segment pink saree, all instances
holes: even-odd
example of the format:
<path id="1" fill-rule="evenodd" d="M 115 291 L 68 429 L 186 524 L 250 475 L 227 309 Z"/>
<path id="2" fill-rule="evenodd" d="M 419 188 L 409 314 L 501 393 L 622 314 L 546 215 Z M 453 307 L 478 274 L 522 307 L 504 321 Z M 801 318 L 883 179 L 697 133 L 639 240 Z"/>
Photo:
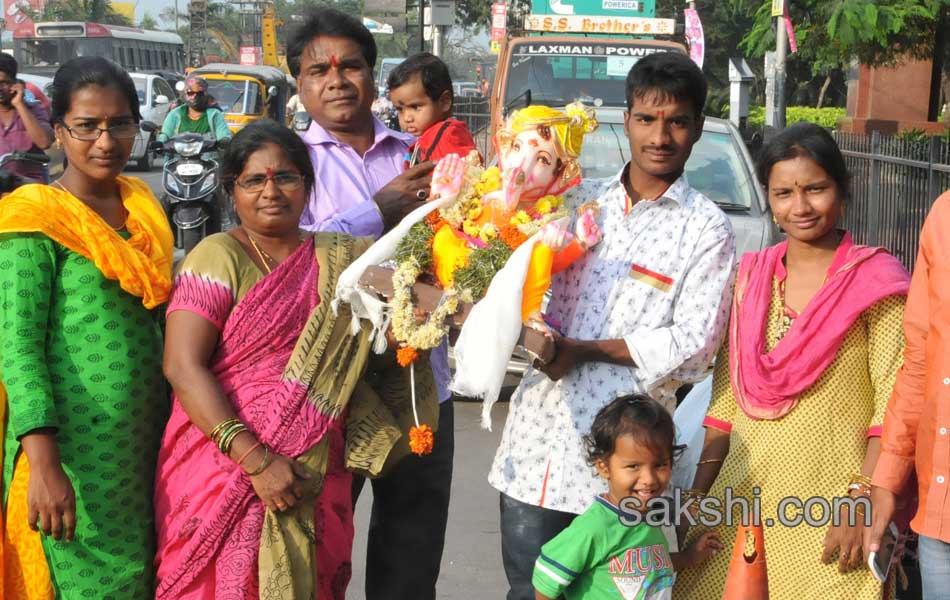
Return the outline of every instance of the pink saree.
<path id="1" fill-rule="evenodd" d="M 221 328 L 219 343 L 210 367 L 243 422 L 272 451 L 288 457 L 308 457 L 315 486 L 311 504 L 279 515 L 267 512 L 244 472 L 193 425 L 176 397 L 159 454 L 156 478 L 157 599 L 214 599 L 299 598 L 301 580 L 312 586 L 313 597 L 342 600 L 348 579 L 353 531 L 349 474 L 343 467 L 343 416 L 370 349 L 367 334 L 349 335 L 349 314 L 334 315 L 324 298 L 330 297 L 339 272 L 355 257 L 357 240 L 328 233 L 305 242 L 273 272 L 256 282 L 226 316 L 214 308 L 234 298 L 230 287 L 183 265 L 168 310 L 193 310 Z M 304 558 L 296 566 L 278 565 L 265 561 L 262 532 L 269 547 L 291 521 L 304 524 L 302 534 L 289 545 Z M 282 545 L 277 555 L 288 552 Z M 302 564 L 309 572 L 299 572 Z"/>

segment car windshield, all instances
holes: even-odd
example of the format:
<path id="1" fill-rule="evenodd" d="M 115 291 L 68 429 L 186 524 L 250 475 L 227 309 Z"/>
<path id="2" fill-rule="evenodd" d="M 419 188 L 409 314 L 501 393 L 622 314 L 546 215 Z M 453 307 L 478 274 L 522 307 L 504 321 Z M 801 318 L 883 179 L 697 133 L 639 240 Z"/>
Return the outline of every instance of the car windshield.
<path id="1" fill-rule="evenodd" d="M 659 47 L 646 44 L 578 42 L 566 43 L 534 41 L 518 43 L 512 47 L 505 96 L 505 106 L 515 103 L 530 90 L 532 104 L 564 105 L 576 100 L 600 106 L 625 107 L 625 79 L 631 67 L 642 57 L 660 51 L 667 51 L 669 47 Z"/>
<path id="2" fill-rule="evenodd" d="M 693 150 L 686 166 L 685 173 L 690 185 L 721 206 L 735 210 L 748 209 L 753 205 L 754 190 L 751 173 L 735 140 L 729 133 L 705 130 Z M 629 159 L 629 146 L 623 130 L 623 125 L 619 123 L 601 123 L 596 132 L 585 136 L 580 159 L 584 178 L 597 178 L 615 176 Z"/>
<path id="3" fill-rule="evenodd" d="M 145 79 L 133 76 L 132 79 L 134 83 L 139 101 L 140 106 L 144 106 L 148 103 L 146 102 L 147 86 L 147 82 Z"/>
<path id="4" fill-rule="evenodd" d="M 215 79 L 208 79 L 209 94 L 216 101 L 219 108 L 226 113 L 237 114 L 257 114 L 261 111 L 262 101 L 261 86 L 254 82 L 243 80 L 236 80 L 232 81 Z"/>

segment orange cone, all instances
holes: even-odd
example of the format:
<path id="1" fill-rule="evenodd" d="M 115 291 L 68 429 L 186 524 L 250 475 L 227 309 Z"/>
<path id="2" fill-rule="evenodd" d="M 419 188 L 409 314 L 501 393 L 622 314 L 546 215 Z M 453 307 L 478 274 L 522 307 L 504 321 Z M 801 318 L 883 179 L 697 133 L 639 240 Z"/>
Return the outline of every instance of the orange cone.
<path id="1" fill-rule="evenodd" d="M 739 525 L 731 559 L 722 600 L 768 600 L 769 596 L 763 528 L 761 524 L 750 526 Z"/>

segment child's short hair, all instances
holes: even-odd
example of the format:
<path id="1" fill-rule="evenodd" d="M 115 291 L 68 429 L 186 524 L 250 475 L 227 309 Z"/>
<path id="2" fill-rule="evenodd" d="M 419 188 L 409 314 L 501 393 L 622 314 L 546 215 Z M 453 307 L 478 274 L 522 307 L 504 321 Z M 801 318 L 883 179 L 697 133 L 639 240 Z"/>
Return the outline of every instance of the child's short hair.
<path id="1" fill-rule="evenodd" d="M 423 52 L 412 55 L 397 65 L 390 73 L 387 80 L 387 88 L 391 90 L 406 84 L 414 75 L 418 74 L 427 96 L 434 101 L 439 100 L 444 93 L 448 92 L 450 98 L 454 100 L 452 81 L 447 65 L 439 58 L 429 52 Z"/>
<path id="2" fill-rule="evenodd" d="M 685 447 L 676 445 L 675 425 L 671 415 L 664 407 L 647 395 L 633 394 L 616 398 L 597 413 L 590 431 L 584 439 L 587 448 L 588 460 L 592 465 L 601 460 L 606 461 L 614 451 L 616 440 L 621 436 L 627 434 L 633 435 L 637 442 L 645 445 L 659 455 L 670 451 L 672 459 L 676 459 Z"/>

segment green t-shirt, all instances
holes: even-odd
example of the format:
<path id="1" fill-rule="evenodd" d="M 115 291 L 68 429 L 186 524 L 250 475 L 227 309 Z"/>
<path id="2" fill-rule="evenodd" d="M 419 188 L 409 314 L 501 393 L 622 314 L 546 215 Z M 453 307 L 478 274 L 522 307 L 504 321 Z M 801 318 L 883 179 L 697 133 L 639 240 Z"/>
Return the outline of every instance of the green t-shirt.
<path id="1" fill-rule="evenodd" d="M 189 133 L 207 134 L 211 131 L 207 113 L 206 111 L 196 120 L 191 119 L 186 109 L 182 115 L 178 129 L 178 134 Z"/>
<path id="2" fill-rule="evenodd" d="M 542 547 L 540 556 L 536 562 L 532 582 L 536 590 L 551 598 L 598 600 L 614 599 L 623 600 L 671 600 L 674 572 L 669 554 L 667 541 L 661 529 L 644 523 L 631 528 L 620 521 L 620 510 L 602 497 L 598 497 L 590 508 L 574 520 L 570 526 Z"/>

